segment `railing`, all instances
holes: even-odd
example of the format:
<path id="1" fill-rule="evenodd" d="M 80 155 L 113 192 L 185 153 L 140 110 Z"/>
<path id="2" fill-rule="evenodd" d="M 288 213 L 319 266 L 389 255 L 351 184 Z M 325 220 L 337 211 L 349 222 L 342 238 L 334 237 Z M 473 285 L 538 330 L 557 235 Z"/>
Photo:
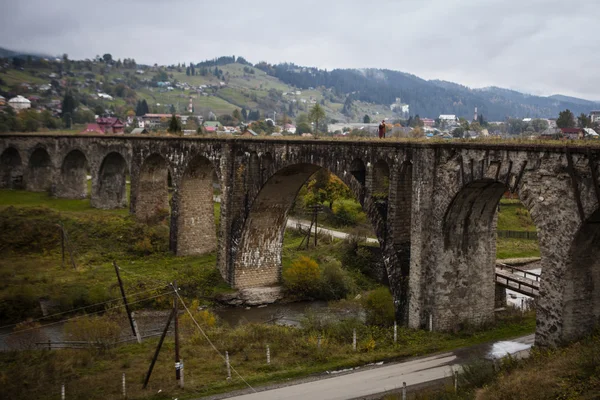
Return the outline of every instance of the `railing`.
<path id="1" fill-rule="evenodd" d="M 509 271 L 514 274 L 516 273 L 514 272 L 522 273 L 524 278 L 535 280 L 536 282 L 540 282 L 540 279 L 541 275 L 539 274 L 524 270 L 517 267 L 511 266 L 506 264 L 498 263 L 497 262 L 496 267 L 500 269 Z"/>
<path id="2" fill-rule="evenodd" d="M 537 297 L 539 294 L 539 289 L 534 286 L 506 276 L 496 274 L 496 282 L 501 285 L 505 286 L 507 288 L 515 291 L 522 294 L 528 295 L 532 297 Z"/>
<path id="3" fill-rule="evenodd" d="M 530 240 L 537 240 L 538 236 L 536 231 L 518 231 L 504 230 L 500 230 L 498 231 L 497 232 L 497 237 L 502 238 L 510 238 Z"/>

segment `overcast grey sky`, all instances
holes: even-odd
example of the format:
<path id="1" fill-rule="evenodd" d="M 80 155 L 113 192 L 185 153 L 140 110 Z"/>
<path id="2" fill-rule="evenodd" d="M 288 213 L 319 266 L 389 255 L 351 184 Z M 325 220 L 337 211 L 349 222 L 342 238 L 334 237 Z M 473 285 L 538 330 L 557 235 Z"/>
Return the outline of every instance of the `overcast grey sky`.
<path id="1" fill-rule="evenodd" d="M 393 69 L 411 73 L 427 79 L 443 79 L 474 87 L 494 85 L 544 95 L 558 93 L 600 100 L 600 5 L 598 0 L 357 0 L 253 0 L 93 0 L 0 0 L 0 46 L 12 49 L 38 51 L 53 54 L 67 53 L 71 59 L 91 58 L 109 52 L 116 58 L 134 57 L 139 63 L 158 64 L 199 61 L 223 55 L 242 56 L 254 63 L 261 61 L 273 63 L 285 61 L 328 69 L 372 67 Z"/>

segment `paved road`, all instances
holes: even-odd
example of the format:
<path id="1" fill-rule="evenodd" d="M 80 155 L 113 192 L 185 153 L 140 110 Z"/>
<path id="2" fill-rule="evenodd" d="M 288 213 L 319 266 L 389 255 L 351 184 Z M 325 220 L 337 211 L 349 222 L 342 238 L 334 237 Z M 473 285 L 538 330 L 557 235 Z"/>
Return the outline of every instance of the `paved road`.
<path id="1" fill-rule="evenodd" d="M 414 386 L 451 377 L 454 370 L 459 369 L 461 364 L 474 357 L 484 357 L 491 358 L 492 354 L 497 357 L 503 355 L 519 352 L 519 356 L 527 356 L 529 347 L 533 344 L 534 335 L 529 335 L 507 342 L 499 342 L 460 349 L 455 351 L 394 364 L 354 371 L 314 381 L 286 386 L 260 392 L 235 396 L 229 399 L 242 400 L 338 400 L 357 399 L 382 393 L 401 388 L 405 381 L 409 389 Z"/>
<path id="2" fill-rule="evenodd" d="M 350 235 L 347 233 L 320 227 L 318 225 L 317 229 L 320 234 L 326 234 L 338 239 L 347 239 Z M 299 220 L 292 218 L 288 218 L 287 223 L 287 228 L 294 229 L 298 229 L 298 227 L 302 227 L 302 229 L 308 229 L 310 226 L 310 221 L 303 220 Z M 366 238 L 367 243 L 379 243 L 376 238 Z M 314 226 L 313 231 L 314 233 Z"/>

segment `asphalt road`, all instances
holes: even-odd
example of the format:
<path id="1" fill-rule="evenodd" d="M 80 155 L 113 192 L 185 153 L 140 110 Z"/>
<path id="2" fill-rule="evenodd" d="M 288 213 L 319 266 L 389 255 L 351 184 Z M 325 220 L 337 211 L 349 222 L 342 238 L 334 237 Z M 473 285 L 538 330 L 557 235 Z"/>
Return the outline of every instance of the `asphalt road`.
<path id="1" fill-rule="evenodd" d="M 520 357 L 528 355 L 528 349 L 533 343 L 535 335 L 530 335 L 509 341 L 505 341 L 464 348 L 451 352 L 415 359 L 409 361 L 376 367 L 355 370 L 351 372 L 329 375 L 325 378 L 248 394 L 235 395 L 227 398 L 238 400 L 336 400 L 359 399 L 402 388 L 403 382 L 407 382 L 408 391 L 413 387 L 446 378 L 451 378 L 454 370 L 460 369 L 461 364 L 474 357 L 492 358 L 492 356 L 499 357 L 503 355 L 519 353 Z"/>
<path id="2" fill-rule="evenodd" d="M 350 235 L 346 233 L 338 231 L 320 227 L 318 225 L 317 230 L 320 234 L 326 234 L 338 239 L 347 239 Z M 288 218 L 286 227 L 293 229 L 297 229 L 299 226 L 306 230 L 310 227 L 310 221 L 299 220 L 292 218 Z M 368 237 L 366 240 L 369 243 L 379 243 L 377 239 Z M 313 231 L 314 233 L 314 226 Z"/>

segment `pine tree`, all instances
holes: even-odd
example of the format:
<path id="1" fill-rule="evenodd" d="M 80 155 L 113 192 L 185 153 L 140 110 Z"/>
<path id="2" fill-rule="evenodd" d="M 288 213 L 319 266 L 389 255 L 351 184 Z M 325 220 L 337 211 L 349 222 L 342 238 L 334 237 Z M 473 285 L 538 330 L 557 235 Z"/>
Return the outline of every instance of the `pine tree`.
<path id="1" fill-rule="evenodd" d="M 244 122 L 247 121 L 248 115 L 248 113 L 246 109 L 244 108 L 243 107 L 241 111 L 241 115 L 242 117 Z"/>
<path id="2" fill-rule="evenodd" d="M 176 114 L 173 114 L 169 124 L 168 131 L 168 132 L 173 133 L 181 132 L 181 124 L 175 115 Z"/>

